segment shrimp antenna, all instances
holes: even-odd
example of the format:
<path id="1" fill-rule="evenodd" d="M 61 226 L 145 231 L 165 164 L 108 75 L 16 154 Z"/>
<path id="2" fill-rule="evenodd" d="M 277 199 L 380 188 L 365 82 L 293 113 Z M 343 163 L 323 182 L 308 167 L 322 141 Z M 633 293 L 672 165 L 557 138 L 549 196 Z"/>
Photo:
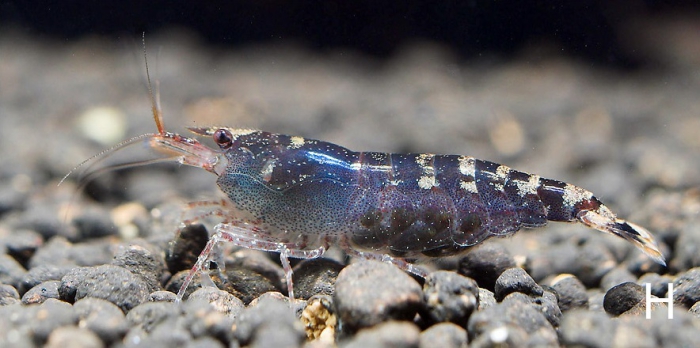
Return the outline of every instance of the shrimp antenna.
<path id="1" fill-rule="evenodd" d="M 153 117 L 156 124 L 159 135 L 165 133 L 161 107 L 160 104 L 159 81 L 156 79 L 156 87 L 155 96 L 154 94 L 150 77 L 149 69 L 148 65 L 145 35 L 144 31 L 142 37 L 144 56 L 145 65 L 149 96 L 151 101 Z"/>

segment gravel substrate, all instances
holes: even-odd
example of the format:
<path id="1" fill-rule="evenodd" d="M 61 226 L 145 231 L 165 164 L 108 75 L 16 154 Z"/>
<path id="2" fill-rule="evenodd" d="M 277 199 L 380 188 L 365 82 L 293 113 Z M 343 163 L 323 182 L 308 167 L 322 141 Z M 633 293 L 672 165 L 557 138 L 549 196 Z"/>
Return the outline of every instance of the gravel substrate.
<path id="1" fill-rule="evenodd" d="M 149 37 L 149 48 L 164 47 L 160 55 L 151 55 L 152 77 L 159 79 L 167 129 L 182 133 L 185 126 L 222 125 L 256 128 L 326 140 L 357 150 L 466 154 L 586 187 L 620 215 L 654 232 L 669 266 L 660 266 L 623 240 L 575 225 L 553 223 L 542 229 L 522 231 L 508 239 L 490 239 L 464 255 L 425 264 L 429 277 L 420 280 L 389 264 L 350 258 L 334 249 L 322 260 L 293 261 L 296 301 L 290 303 L 279 256 L 221 245 L 212 261 L 210 277 L 195 277 L 182 304 L 173 296 L 203 246 L 214 221 L 178 230 L 179 222 L 202 213 L 184 208 L 187 201 L 219 198 L 212 174 L 169 163 L 101 173 L 90 181 L 80 180 L 81 169 L 58 187 L 59 180 L 83 159 L 126 138 L 154 131 L 147 94 L 139 75 L 142 68 L 131 52 L 95 38 L 60 45 L 6 32 L 0 34 L 0 327 L 0 347 L 162 347 L 173 346 L 200 347 L 542 347 L 557 346 L 616 347 L 697 346 L 700 327 L 700 123 L 697 93 L 700 88 L 700 61 L 686 55 L 671 39 L 661 48 L 643 46 L 645 54 L 655 55 L 663 68 L 626 72 L 598 69 L 564 58 L 528 53 L 512 61 L 482 60 L 463 63 L 439 46 L 418 42 L 383 62 L 349 52 L 312 53 L 300 47 L 258 46 L 214 52 L 179 32 Z M 151 158 L 141 146 L 131 146 L 89 170 Z M 673 296 L 673 320 L 665 303 L 653 303 L 650 319 L 646 319 L 645 282 L 657 298 Z M 684 43 L 700 50 L 700 39 Z"/>

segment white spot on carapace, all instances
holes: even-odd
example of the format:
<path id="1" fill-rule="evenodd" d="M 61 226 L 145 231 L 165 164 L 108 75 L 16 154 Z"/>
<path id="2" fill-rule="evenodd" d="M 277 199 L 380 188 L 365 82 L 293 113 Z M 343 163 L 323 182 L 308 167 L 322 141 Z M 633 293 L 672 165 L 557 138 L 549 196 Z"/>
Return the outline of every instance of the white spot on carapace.
<path id="1" fill-rule="evenodd" d="M 460 187 L 466 191 L 470 193 L 478 193 L 477 187 L 475 182 L 473 181 L 469 182 L 465 181 L 460 181 Z"/>
<path id="2" fill-rule="evenodd" d="M 468 176 L 474 178 L 475 176 L 475 158 L 468 156 L 461 156 L 458 158 L 460 173 L 463 175 Z"/>
<path id="3" fill-rule="evenodd" d="M 588 200 L 593 197 L 592 193 L 586 190 L 571 184 L 566 184 L 563 195 L 563 199 L 565 206 L 569 207 L 573 207 L 575 204 L 585 200 Z"/>
<path id="4" fill-rule="evenodd" d="M 436 155 L 432 154 L 419 154 L 416 158 L 416 163 L 420 166 L 424 168 L 429 166 L 429 163 L 431 159 Z"/>
<path id="5" fill-rule="evenodd" d="M 497 177 L 503 181 L 505 182 L 511 169 L 507 166 L 503 165 L 501 165 L 497 168 L 496 173 Z"/>
<path id="6" fill-rule="evenodd" d="M 421 176 L 418 180 L 418 186 L 423 189 L 430 189 L 435 186 L 437 186 L 436 178 L 433 176 Z"/>
<path id="7" fill-rule="evenodd" d="M 504 189 L 504 185 L 499 183 L 496 183 L 493 185 L 495 189 L 499 191 L 503 191 Z"/>
<path id="8" fill-rule="evenodd" d="M 539 185 L 540 176 L 536 175 L 530 175 L 528 181 L 513 180 L 518 188 L 518 194 L 522 197 L 528 194 L 537 194 L 537 190 Z"/>
<path id="9" fill-rule="evenodd" d="M 271 179 L 273 171 L 277 164 L 277 160 L 275 159 L 271 159 L 273 160 L 268 160 L 264 165 L 261 171 L 261 175 L 263 179 L 265 182 L 269 182 Z"/>
<path id="10" fill-rule="evenodd" d="M 292 136 L 290 139 L 290 143 L 289 148 L 292 149 L 297 149 L 304 145 L 305 141 L 306 140 L 302 137 L 296 136 Z"/>

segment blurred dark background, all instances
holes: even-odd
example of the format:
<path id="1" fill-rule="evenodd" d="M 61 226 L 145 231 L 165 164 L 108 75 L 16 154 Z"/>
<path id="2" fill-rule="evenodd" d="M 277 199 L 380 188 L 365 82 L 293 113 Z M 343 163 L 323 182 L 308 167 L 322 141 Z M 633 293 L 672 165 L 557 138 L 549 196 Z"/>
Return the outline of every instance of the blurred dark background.
<path id="1" fill-rule="evenodd" d="M 0 1 L 0 26 L 18 27 L 29 32 L 58 40 L 69 40 L 92 34 L 116 38 L 137 37 L 143 32 L 152 33 L 164 28 L 181 27 L 192 31 L 212 45 L 229 46 L 256 42 L 292 41 L 319 50 L 346 47 L 381 58 L 388 56 L 407 41 L 424 40 L 441 43 L 466 58 L 488 54 L 508 56 L 531 44 L 546 43 L 561 50 L 563 54 L 599 63 L 625 68 L 634 68 L 644 64 L 646 60 L 621 43 L 621 28 L 633 22 L 638 25 L 650 17 L 699 12 L 697 1 L 686 0 L 672 1 L 635 0 L 525 1 L 510 0 L 498 1 L 421 1 L 415 0 L 361 1 L 298 1 L 260 0 L 195 2 L 182 0 L 167 1 Z"/>

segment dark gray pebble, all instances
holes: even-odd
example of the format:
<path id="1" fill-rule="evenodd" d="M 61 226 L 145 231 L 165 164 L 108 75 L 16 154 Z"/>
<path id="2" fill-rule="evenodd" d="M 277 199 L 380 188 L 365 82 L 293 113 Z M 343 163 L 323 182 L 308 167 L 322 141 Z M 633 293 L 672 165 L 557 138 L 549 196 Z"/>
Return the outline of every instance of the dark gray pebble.
<path id="1" fill-rule="evenodd" d="M 535 298 L 531 298 L 533 305 L 541 311 L 546 318 L 555 328 L 559 326 L 562 314 L 562 312 L 559 306 L 557 294 L 549 291 L 544 291 L 543 295 Z"/>
<path id="2" fill-rule="evenodd" d="M 212 278 L 217 286 L 221 289 L 231 293 L 236 297 L 242 300 L 245 304 L 249 304 L 252 300 L 267 292 L 275 292 L 283 290 L 275 286 L 276 282 L 253 270 L 244 268 L 227 268 L 223 275 L 218 269 L 211 273 Z"/>
<path id="3" fill-rule="evenodd" d="M 65 327 L 60 327 L 51 332 L 46 343 L 45 348 L 63 348 L 67 347 L 76 348 L 100 348 L 105 346 L 105 345 L 96 334 L 89 330 L 72 326 L 63 326 Z"/>
<path id="4" fill-rule="evenodd" d="M 646 292 L 646 283 L 650 284 L 651 288 L 651 294 L 655 296 L 660 298 L 665 297 L 668 291 L 668 286 L 673 283 L 673 277 L 666 275 L 661 275 L 654 273 L 646 273 L 637 280 L 637 283 L 645 287 Z"/>
<path id="5" fill-rule="evenodd" d="M 17 230 L 0 239 L 0 244 L 4 245 L 7 253 L 25 267 L 27 267 L 29 259 L 34 255 L 35 251 L 43 245 L 43 239 L 41 235 L 36 232 L 29 230 Z"/>
<path id="6" fill-rule="evenodd" d="M 627 282 L 615 286 L 606 292 L 603 305 L 606 312 L 614 316 L 617 316 L 631 309 L 641 302 L 645 300 L 645 289 L 641 286 L 632 282 Z"/>
<path id="7" fill-rule="evenodd" d="M 166 263 L 169 271 L 173 274 L 186 270 L 190 270 L 196 262 L 199 255 L 209 240 L 209 234 L 205 226 L 201 224 L 193 224 L 186 226 L 178 231 L 177 235 L 166 252 Z"/>
<path id="8" fill-rule="evenodd" d="M 575 268 L 571 273 L 575 275 L 588 287 L 595 287 L 599 285 L 602 277 L 615 267 L 618 264 L 615 258 L 604 243 L 596 239 L 586 242 L 577 254 L 577 258 L 575 264 Z"/>
<path id="9" fill-rule="evenodd" d="M 697 302 L 690 308 L 689 313 L 693 314 L 696 318 L 700 319 L 700 302 Z"/>
<path id="10" fill-rule="evenodd" d="M 700 301 L 700 267 L 696 267 L 691 269 L 680 275 L 674 280 L 674 287 L 673 298 L 675 303 L 680 304 L 688 308 L 692 307 L 696 302 Z"/>
<path id="11" fill-rule="evenodd" d="M 548 247 L 539 249 L 536 255 L 528 257 L 525 267 L 533 278 L 539 281 L 552 274 L 569 273 L 573 273 L 577 270 L 576 261 L 579 250 L 576 245 L 570 242 L 562 242 L 562 240 L 569 241 L 571 237 L 562 237 L 559 239 L 555 239 L 559 235 L 556 233 L 552 233 L 548 231 L 542 238 L 547 239 L 542 243 Z M 556 228 L 553 232 L 557 232 Z"/>
<path id="12" fill-rule="evenodd" d="M 271 298 L 265 298 L 256 303 L 257 305 L 246 308 L 241 314 L 236 321 L 236 330 L 233 334 L 241 346 L 262 347 L 297 347 L 301 346 L 305 339 L 305 333 L 300 321 L 298 320 L 288 304 Z"/>
<path id="13" fill-rule="evenodd" d="M 468 343 L 467 331 L 462 327 L 452 323 L 439 323 L 434 325 L 420 333 L 419 344 L 419 348 L 431 348 L 435 347 L 448 348 L 466 348 Z"/>
<path id="14" fill-rule="evenodd" d="M 83 241 L 89 239 L 98 238 L 116 234 L 117 230 L 112 220 L 108 208 L 98 205 L 83 206 L 78 215 L 73 218 L 72 223 L 76 227 L 78 232 L 76 238 L 77 241 Z"/>
<path id="15" fill-rule="evenodd" d="M 458 271 L 459 273 L 476 281 L 480 287 L 493 291 L 496 280 L 505 270 L 516 266 L 515 260 L 505 247 L 497 243 L 485 243 L 470 251 L 460 260 Z"/>
<path id="16" fill-rule="evenodd" d="M 602 277 L 600 287 L 605 291 L 606 291 L 617 285 L 628 282 L 636 282 L 637 277 L 634 275 L 624 267 L 618 266 L 610 271 Z"/>
<path id="17" fill-rule="evenodd" d="M 43 282 L 55 280 L 60 280 L 75 267 L 71 266 L 56 266 L 52 264 L 45 264 L 47 265 L 42 265 L 31 268 L 24 276 L 21 281 L 18 291 L 23 294 L 30 289 Z"/>
<path id="18" fill-rule="evenodd" d="M 101 266 L 76 268 L 63 277 L 59 292 L 61 299 L 65 300 L 69 302 L 74 302 L 86 297 L 95 297 L 107 300 L 115 304 L 125 312 L 127 312 L 141 303 L 146 302 L 149 294 L 147 286 L 140 278 L 124 268 L 112 265 L 103 265 Z"/>
<path id="19" fill-rule="evenodd" d="M 12 304 L 20 303 L 20 299 L 18 291 L 12 285 L 4 284 L 0 284 L 0 306 L 4 306 Z"/>
<path id="20" fill-rule="evenodd" d="M 57 280 L 47 281 L 39 284 L 32 288 L 28 291 L 22 296 L 22 303 L 27 304 L 39 304 L 45 302 L 48 298 L 59 299 L 60 297 L 58 291 L 61 281 Z"/>
<path id="21" fill-rule="evenodd" d="M 279 262 L 279 258 L 273 256 L 271 259 L 271 254 L 251 249 L 241 248 L 230 255 L 226 260 L 226 268 L 238 268 L 251 270 L 261 275 L 270 280 L 275 288 L 285 290 L 286 286 L 285 274 Z M 296 275 L 296 269 L 293 274 Z M 295 261 L 293 259 L 289 261 Z"/>
<path id="22" fill-rule="evenodd" d="M 187 343 L 183 348 L 225 348 L 224 344 L 216 339 L 211 337 L 205 336 L 206 337 L 201 337 L 193 340 Z"/>
<path id="23" fill-rule="evenodd" d="M 112 260 L 113 255 L 112 251 L 113 243 L 108 239 L 95 240 L 85 243 L 72 244 L 63 237 L 55 237 L 50 240 L 41 248 L 37 250 L 35 254 L 29 262 L 29 267 L 33 268 L 44 265 L 52 265 L 61 267 L 90 266 L 109 264 Z"/>
<path id="24" fill-rule="evenodd" d="M 540 296 L 543 294 L 543 290 L 526 271 L 521 268 L 511 268 L 504 271 L 497 279 L 495 283 L 494 294 L 497 301 L 500 301 L 509 294 L 514 292 L 518 292 L 533 296 Z"/>
<path id="25" fill-rule="evenodd" d="M 426 278 L 423 287 L 423 297 L 424 307 L 421 311 L 421 316 L 433 323 L 446 322 L 451 322 L 461 326 L 466 326 L 469 316 L 477 309 L 479 301 L 479 290 L 476 281 L 453 272 L 447 271 L 437 271 L 429 274 Z"/>
<path id="26" fill-rule="evenodd" d="M 128 270 L 133 274 L 138 276 L 143 280 L 147 287 L 149 293 L 160 290 L 162 290 L 161 279 L 166 271 L 165 259 L 163 253 L 157 248 L 153 246 L 147 247 L 139 245 L 130 245 L 121 249 L 113 258 L 112 265 L 123 267 Z"/>
<path id="27" fill-rule="evenodd" d="M 420 285 L 410 276 L 393 265 L 375 261 L 360 261 L 344 268 L 337 277 L 334 299 L 337 313 L 344 331 L 351 332 L 393 319 L 398 320 L 412 320 L 421 307 L 423 296 Z"/>
<path id="28" fill-rule="evenodd" d="M 558 294 L 559 307 L 562 312 L 577 308 L 581 308 L 585 309 L 588 308 L 588 295 L 585 286 L 573 275 L 562 275 L 555 278 L 552 283 L 552 287 Z"/>
<path id="29" fill-rule="evenodd" d="M 2 180 L 0 183 L 0 216 L 8 212 L 15 210 L 22 210 L 27 202 L 28 192 L 21 191 L 16 189 L 8 180 Z"/>
<path id="30" fill-rule="evenodd" d="M 6 254 L 0 254 L 0 283 L 5 284 L 11 285 L 16 288 L 18 288 L 22 278 L 26 275 L 26 271 L 22 265 L 16 260 L 10 256 Z"/>
<path id="31" fill-rule="evenodd" d="M 698 247 L 700 244 L 700 219 L 698 219 L 693 223 L 686 223 L 683 228 L 675 244 L 674 253 L 674 257 L 671 261 L 670 265 L 675 269 L 682 270 L 700 266 L 700 252 L 698 252 Z"/>
<path id="32" fill-rule="evenodd" d="M 76 240 L 77 231 L 74 227 L 66 224 L 61 219 L 56 213 L 57 207 L 51 203 L 35 202 L 36 204 L 30 204 L 21 216 L 17 226 L 21 229 L 26 229 L 34 231 L 40 234 L 44 240 L 48 240 L 55 236 L 59 236 L 73 240 Z"/>
<path id="33" fill-rule="evenodd" d="M 491 346 L 495 343 L 510 342 L 511 339 L 522 342 L 526 342 L 531 339 L 541 342 L 545 341 L 552 345 L 557 345 L 557 335 L 552 324 L 542 311 L 544 307 L 533 303 L 533 299 L 529 296 L 517 292 L 509 295 L 500 303 L 474 313 L 469 320 L 467 328 L 470 339 L 477 346 Z M 520 337 L 523 332 L 527 335 Z M 538 333 L 529 335 L 526 333 Z M 519 343 L 524 346 L 528 344 Z"/>
<path id="34" fill-rule="evenodd" d="M 126 318 L 129 327 L 139 326 L 147 333 L 152 331 L 155 326 L 169 318 L 179 316 L 182 312 L 179 306 L 175 303 L 163 302 L 145 302 L 135 307 L 127 313 Z"/>
<path id="35" fill-rule="evenodd" d="M 616 331 L 617 322 L 612 320 L 606 313 L 600 312 L 587 311 L 580 309 L 575 309 L 565 313 L 562 318 L 562 322 L 559 329 L 561 340 L 561 344 L 565 346 L 599 348 L 610 347 Z"/>
<path id="36" fill-rule="evenodd" d="M 217 311 L 229 316 L 236 318 L 245 307 L 242 301 L 226 291 L 220 290 L 217 288 L 209 287 L 205 287 L 197 290 L 191 294 L 188 300 L 199 299 L 205 300 Z"/>
<path id="37" fill-rule="evenodd" d="M 339 346 L 345 348 L 381 348 L 385 347 L 406 348 L 418 348 L 420 343 L 420 331 L 416 325 L 410 322 L 398 321 L 389 321 L 372 327 L 361 330 L 348 342 Z"/>
<path id="38" fill-rule="evenodd" d="M 176 294 L 172 292 L 168 291 L 156 291 L 149 294 L 148 301 L 151 302 L 175 302 L 176 300 Z"/>
<path id="39" fill-rule="evenodd" d="M 293 279 L 295 297 L 302 299 L 308 299 L 315 295 L 333 295 L 335 282 L 340 272 L 344 266 L 336 261 L 325 258 L 317 258 L 315 259 L 305 260 L 301 262 L 294 268 Z"/>
<path id="40" fill-rule="evenodd" d="M 111 344 L 120 341 L 127 331 L 128 327 L 125 316 L 121 309 L 111 302 L 103 299 L 90 297 L 76 301 L 73 306 L 74 309 L 79 318 L 81 327 L 86 328 L 98 335 L 103 342 L 107 344 Z"/>

